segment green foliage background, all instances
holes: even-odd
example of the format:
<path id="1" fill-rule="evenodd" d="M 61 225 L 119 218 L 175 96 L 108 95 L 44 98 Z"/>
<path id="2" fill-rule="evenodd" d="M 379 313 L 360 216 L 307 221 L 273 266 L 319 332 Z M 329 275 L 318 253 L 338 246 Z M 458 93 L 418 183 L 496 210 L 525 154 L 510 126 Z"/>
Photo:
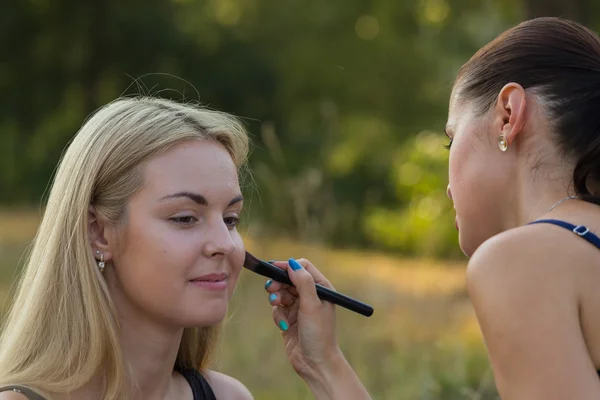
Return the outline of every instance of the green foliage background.
<path id="1" fill-rule="evenodd" d="M 521 19 L 539 15 L 563 15 L 598 27 L 600 20 L 591 18 L 600 6 L 590 1 L 493 0 L 329 0 L 278 1 L 262 0 L 93 0 L 53 2 L 49 0 L 7 0 L 0 14 L 0 93 L 0 205 L 23 207 L 39 204 L 64 147 L 92 111 L 119 96 L 142 93 L 193 101 L 244 117 L 254 144 L 251 163 L 255 183 L 246 188 L 253 201 L 248 214 L 254 234 L 280 234 L 341 247 L 362 247 L 441 257 L 459 257 L 451 207 L 445 196 L 446 171 L 443 133 L 449 95 L 456 70 L 482 45 Z"/>

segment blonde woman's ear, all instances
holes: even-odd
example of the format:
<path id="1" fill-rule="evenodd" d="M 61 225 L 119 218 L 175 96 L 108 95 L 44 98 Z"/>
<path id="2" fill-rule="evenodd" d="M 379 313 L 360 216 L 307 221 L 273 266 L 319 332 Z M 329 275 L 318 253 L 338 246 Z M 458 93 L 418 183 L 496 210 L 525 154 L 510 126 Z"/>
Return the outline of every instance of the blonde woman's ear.
<path id="1" fill-rule="evenodd" d="M 111 259 L 111 253 L 109 243 L 106 237 L 107 229 L 107 224 L 99 216 L 94 206 L 89 204 L 88 211 L 88 235 L 91 248 L 94 253 L 95 258 L 99 260 L 98 254 L 102 253 L 104 262 Z"/>

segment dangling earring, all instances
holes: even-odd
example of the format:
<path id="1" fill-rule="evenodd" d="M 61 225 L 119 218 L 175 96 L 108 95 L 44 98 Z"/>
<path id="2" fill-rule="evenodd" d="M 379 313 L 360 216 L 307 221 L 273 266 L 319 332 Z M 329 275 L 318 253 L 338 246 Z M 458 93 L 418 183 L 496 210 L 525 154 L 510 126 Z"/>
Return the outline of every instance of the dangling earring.
<path id="1" fill-rule="evenodd" d="M 508 147 L 508 143 L 507 140 L 504 135 L 500 135 L 498 138 L 498 145 L 501 151 L 505 152 L 506 151 Z"/>
<path id="2" fill-rule="evenodd" d="M 105 267 L 104 257 L 103 253 L 102 253 L 98 250 L 97 249 L 96 254 L 99 254 L 100 258 L 100 260 L 98 263 L 98 267 L 101 273 L 104 271 Z"/>

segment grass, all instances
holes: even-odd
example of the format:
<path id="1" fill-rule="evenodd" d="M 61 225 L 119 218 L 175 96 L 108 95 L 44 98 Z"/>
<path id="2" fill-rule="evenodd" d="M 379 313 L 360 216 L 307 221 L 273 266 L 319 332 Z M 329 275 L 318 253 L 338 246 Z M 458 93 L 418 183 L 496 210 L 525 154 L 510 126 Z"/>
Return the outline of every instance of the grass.
<path id="1" fill-rule="evenodd" d="M 498 399 L 477 323 L 465 292 L 464 277 L 464 263 L 450 263 L 419 259 L 403 259 L 374 252 L 342 251 L 280 239 L 245 238 L 246 247 L 257 256 L 267 259 L 308 258 L 323 271 L 339 290 L 374 305 L 375 313 L 371 318 L 366 318 L 342 309 L 338 310 L 339 341 L 345 354 L 375 399 L 439 400 L 468 399 L 479 400 Z M 216 368 L 237 378 L 249 388 L 257 400 L 286 399 L 297 400 L 314 398 L 287 362 L 279 331 L 273 322 L 264 286 L 264 278 L 244 270 L 232 301 Z M 39 213 L 24 211 L 0 212 L 0 304 L 5 307 L 11 297 L 10 286 L 16 275 L 16 267 L 37 227 Z"/>

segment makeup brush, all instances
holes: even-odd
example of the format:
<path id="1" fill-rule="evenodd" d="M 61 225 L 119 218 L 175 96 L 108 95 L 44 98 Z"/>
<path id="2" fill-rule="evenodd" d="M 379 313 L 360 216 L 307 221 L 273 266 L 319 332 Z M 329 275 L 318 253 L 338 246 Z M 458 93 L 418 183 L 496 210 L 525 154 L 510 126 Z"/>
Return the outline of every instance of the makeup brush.
<path id="1" fill-rule="evenodd" d="M 317 283 L 315 283 L 317 294 L 319 298 L 360 314 L 368 317 L 372 315 L 374 311 L 373 307 L 369 305 L 345 295 L 335 291 Z M 286 271 L 255 257 L 246 251 L 244 267 L 255 273 L 272 279 L 279 282 L 294 286 L 289 277 Z"/>

